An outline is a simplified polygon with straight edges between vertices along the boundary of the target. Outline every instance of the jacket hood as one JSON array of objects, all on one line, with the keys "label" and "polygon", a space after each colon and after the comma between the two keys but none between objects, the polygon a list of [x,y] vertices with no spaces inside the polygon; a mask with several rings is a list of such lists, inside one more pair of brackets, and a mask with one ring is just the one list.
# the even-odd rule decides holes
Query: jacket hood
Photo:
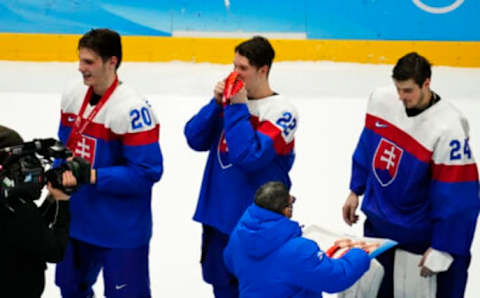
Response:
[{"label": "jacket hood", "polygon": [[239,238],[245,245],[246,251],[249,256],[256,258],[262,258],[281,246],[290,239],[301,236],[301,230],[298,223],[282,215],[260,207],[253,203],[246,211],[240,220],[236,231]]}]

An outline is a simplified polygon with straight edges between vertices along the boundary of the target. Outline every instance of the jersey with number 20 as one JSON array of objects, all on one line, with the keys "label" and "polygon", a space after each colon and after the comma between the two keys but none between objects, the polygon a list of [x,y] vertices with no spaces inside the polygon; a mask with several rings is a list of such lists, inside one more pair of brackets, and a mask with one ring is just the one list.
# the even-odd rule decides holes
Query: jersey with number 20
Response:
[{"label": "jersey with number 20", "polygon": [[216,228],[226,234],[230,234],[238,220],[246,209],[253,201],[255,191],[263,184],[270,181],[281,181],[289,188],[291,184],[288,174],[294,162],[294,135],[297,128],[298,120],[297,112],[293,105],[280,95],[273,95],[265,98],[254,100],[248,100],[247,104],[234,104],[226,105],[224,109],[212,99],[209,104],[203,107],[185,126],[185,133],[188,143],[192,149],[199,151],[210,151],[203,179],[198,203],[194,219],[202,223]]},{"label": "jersey with number 20", "polygon": [[[85,185],[72,195],[70,204],[71,216],[70,234],[73,238],[104,247],[137,247],[148,243],[152,232],[151,193],[153,184],[160,179],[163,169],[162,155],[158,141],[159,137],[159,124],[148,102],[124,83],[120,83],[116,88],[108,100],[82,134],[74,146],[73,153],[88,160],[96,170],[97,180],[96,185]],[[68,89],[62,96],[59,139],[66,144],[83,102],[87,88],[80,83]],[[82,119],[86,118],[95,106],[88,105]]]},{"label": "jersey with number 20", "polygon": [[392,238],[404,244],[425,243],[438,250],[461,255],[468,255],[474,232],[480,204],[478,172],[469,144],[469,126],[465,117],[451,104],[443,99],[416,116],[408,117],[404,107],[394,88],[379,88],[372,94],[368,104],[365,125],[353,157],[353,165],[350,189],[359,195],[364,194],[362,209],[381,236]]}]

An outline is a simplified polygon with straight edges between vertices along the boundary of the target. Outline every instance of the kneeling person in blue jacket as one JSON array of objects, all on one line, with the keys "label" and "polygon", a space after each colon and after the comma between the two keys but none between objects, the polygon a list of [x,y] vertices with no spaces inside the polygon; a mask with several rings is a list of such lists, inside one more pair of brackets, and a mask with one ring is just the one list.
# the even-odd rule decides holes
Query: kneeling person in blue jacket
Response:
[{"label": "kneeling person in blue jacket", "polygon": [[232,233],[224,253],[224,258],[227,268],[238,278],[240,297],[322,297],[322,292],[334,293],[348,288],[368,270],[370,263],[370,259],[367,253],[357,248],[352,249],[340,259],[332,259],[326,256],[314,241],[302,237],[302,231],[298,223],[291,220],[293,204],[295,200],[289,193],[285,185],[280,182],[268,182],[258,189],[255,195],[254,203],[245,212]]}]

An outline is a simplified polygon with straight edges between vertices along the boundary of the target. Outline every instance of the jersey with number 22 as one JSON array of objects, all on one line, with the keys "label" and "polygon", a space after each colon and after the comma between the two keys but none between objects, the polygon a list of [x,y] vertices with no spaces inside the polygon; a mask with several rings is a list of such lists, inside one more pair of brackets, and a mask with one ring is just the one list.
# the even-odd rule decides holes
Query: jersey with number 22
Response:
[{"label": "jersey with number 22", "polygon": [[205,106],[186,124],[185,133],[188,143],[194,150],[203,151],[210,151],[204,175],[198,203],[194,219],[200,222],[214,227],[226,234],[229,234],[245,210],[253,201],[255,191],[263,184],[269,181],[281,181],[289,188],[291,184],[289,175],[294,159],[294,137],[298,122],[298,117],[295,107],[281,95],[274,95],[256,100],[250,100],[245,104],[230,104],[223,108],[213,100]]}]

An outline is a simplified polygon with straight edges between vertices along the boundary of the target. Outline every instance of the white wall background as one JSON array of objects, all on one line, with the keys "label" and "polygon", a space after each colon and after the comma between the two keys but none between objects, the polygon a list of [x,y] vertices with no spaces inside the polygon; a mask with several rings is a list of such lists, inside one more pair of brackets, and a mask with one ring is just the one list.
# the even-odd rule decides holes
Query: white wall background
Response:
[{"label": "white wall background", "polygon": [[[193,152],[188,148],[183,135],[183,125],[198,109],[210,99],[215,82],[225,77],[232,68],[227,65],[173,63],[126,63],[120,67],[120,78],[132,85],[149,98],[161,123],[160,141],[164,157],[165,170],[161,181],[155,185],[153,202],[154,226],[150,257],[151,286],[153,297],[213,297],[209,286],[203,283],[199,266],[200,250],[200,225],[191,220],[194,210],[207,154]],[[350,228],[344,224],[341,215],[341,208],[348,192],[351,156],[363,125],[367,97],[372,89],[380,85],[390,84],[391,65],[373,65],[321,62],[286,62],[274,64],[271,74],[271,83],[274,90],[289,97],[299,110],[300,118],[296,141],[297,158],[291,173],[293,183],[292,192],[298,199],[294,211],[294,218],[304,224],[316,224],[340,231],[361,235],[361,224]],[[80,78],[75,63],[40,63],[0,62],[0,124],[16,128],[26,140],[41,137],[55,137],[58,125],[60,93],[69,81]],[[444,98],[453,102],[467,115],[471,125],[471,146],[476,157],[480,159],[480,69],[433,67],[432,88]],[[476,235],[472,249],[473,258],[470,268],[470,276],[466,297],[474,298],[480,295],[480,247],[480,236]],[[59,297],[59,291],[53,284],[54,266],[49,266],[44,297]],[[103,282],[98,282],[95,288],[98,296],[103,297]]]}]

